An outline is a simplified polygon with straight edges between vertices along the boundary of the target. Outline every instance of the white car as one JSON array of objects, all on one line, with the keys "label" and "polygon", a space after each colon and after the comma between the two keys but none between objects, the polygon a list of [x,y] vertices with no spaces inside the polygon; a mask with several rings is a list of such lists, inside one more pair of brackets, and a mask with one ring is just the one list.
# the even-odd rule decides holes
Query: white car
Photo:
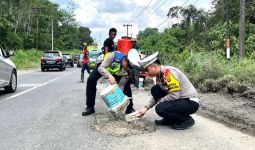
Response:
[{"label": "white car", "polygon": [[17,72],[15,64],[9,58],[9,57],[14,55],[14,51],[4,51],[4,50],[0,45],[0,88],[4,88],[6,92],[12,93],[16,91],[17,85]]}]

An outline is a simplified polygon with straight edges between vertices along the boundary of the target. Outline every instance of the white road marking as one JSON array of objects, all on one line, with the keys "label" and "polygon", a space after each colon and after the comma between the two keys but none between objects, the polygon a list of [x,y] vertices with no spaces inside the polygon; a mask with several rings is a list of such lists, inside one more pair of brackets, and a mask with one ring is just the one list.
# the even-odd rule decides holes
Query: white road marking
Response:
[{"label": "white road marking", "polygon": [[6,98],[6,99],[3,100],[7,100],[17,97],[26,93],[37,88],[38,87],[33,87],[31,88],[26,90],[22,92],[11,96]]},{"label": "white road marking", "polygon": [[[72,73],[78,71],[76,70],[75,70],[71,72],[58,77],[53,79],[41,84],[36,84],[34,85],[37,85],[37,86],[36,86],[35,86],[24,91],[19,93],[6,98],[0,101],[1,102],[12,99],[13,98],[17,97],[24,94],[37,88],[40,87],[45,86],[50,83],[64,77],[69,75],[72,74]],[[25,86],[29,85],[33,85],[31,84],[26,84],[28,85],[24,84]],[[38,85],[41,85],[39,86]]]},{"label": "white road marking", "polygon": [[39,87],[43,85],[41,84],[21,84],[17,86],[19,87],[17,88],[22,87]]}]

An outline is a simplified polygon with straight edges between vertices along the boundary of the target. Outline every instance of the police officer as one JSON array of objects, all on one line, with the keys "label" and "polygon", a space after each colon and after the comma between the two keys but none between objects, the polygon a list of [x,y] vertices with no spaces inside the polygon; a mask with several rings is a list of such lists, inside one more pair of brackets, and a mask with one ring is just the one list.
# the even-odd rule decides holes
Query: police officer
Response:
[{"label": "police officer", "polygon": [[[123,54],[123,53],[116,51],[112,52],[100,65],[93,70],[89,77],[87,81],[86,94],[86,107],[85,111],[82,112],[82,115],[85,116],[93,114],[95,111],[94,107],[95,103],[96,91],[97,80],[103,76],[108,79],[109,83],[112,84],[119,83],[120,88],[124,91],[122,92],[129,97],[132,97],[132,93],[129,80],[130,80],[131,73],[131,66],[132,62],[130,62],[130,57],[131,57],[135,58],[129,54],[134,54],[133,52],[135,51],[138,57],[139,56],[136,50],[132,49],[128,52],[128,56]],[[130,99],[130,102],[126,110],[126,114],[133,112],[134,112],[132,99]]]},{"label": "police officer", "polygon": [[196,112],[199,107],[199,103],[198,94],[196,90],[185,74],[175,67],[162,65],[157,61],[157,57],[158,53],[156,53],[144,59],[142,63],[145,69],[151,77],[157,77],[157,84],[151,88],[152,99],[150,100],[148,104],[143,107],[140,111],[138,111],[139,116],[143,116],[149,109],[156,105],[155,109],[157,114],[163,119],[154,121],[156,125],[168,125],[177,130],[183,130],[188,128],[194,125],[195,123],[194,119],[189,115]]}]

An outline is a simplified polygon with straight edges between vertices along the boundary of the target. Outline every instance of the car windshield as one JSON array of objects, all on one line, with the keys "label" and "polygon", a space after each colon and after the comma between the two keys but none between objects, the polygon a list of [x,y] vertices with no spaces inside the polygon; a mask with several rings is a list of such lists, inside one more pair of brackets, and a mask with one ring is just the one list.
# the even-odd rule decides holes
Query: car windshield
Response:
[{"label": "car windshield", "polygon": [[89,51],[89,57],[92,58],[97,58],[98,56],[98,51],[96,50],[93,50]]},{"label": "car windshield", "polygon": [[72,58],[71,57],[71,55],[69,54],[64,54],[62,55],[68,59]]},{"label": "car windshield", "polygon": [[54,57],[52,58],[56,57],[60,57],[60,54],[58,53],[54,53],[50,52],[52,53],[44,53],[44,57]]},{"label": "car windshield", "polygon": [[84,54],[80,54],[79,58],[82,59],[83,59]]}]

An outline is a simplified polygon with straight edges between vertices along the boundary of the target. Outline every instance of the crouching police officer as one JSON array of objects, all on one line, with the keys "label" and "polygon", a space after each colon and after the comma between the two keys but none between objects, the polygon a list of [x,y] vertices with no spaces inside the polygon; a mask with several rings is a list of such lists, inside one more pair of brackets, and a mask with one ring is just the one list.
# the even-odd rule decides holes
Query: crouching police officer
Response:
[{"label": "crouching police officer", "polygon": [[118,83],[120,88],[122,89],[124,94],[129,97],[131,97],[130,102],[126,110],[126,114],[134,112],[132,98],[132,93],[130,85],[131,68],[132,69],[131,65],[135,65],[129,60],[133,60],[134,54],[138,56],[139,56],[136,50],[132,49],[131,49],[127,55],[117,51],[111,52],[109,56],[99,65],[92,72],[88,78],[87,82],[86,93],[86,105],[87,105],[86,109],[82,113],[83,116],[91,115],[91,114],[95,113],[94,105],[95,105],[96,90],[97,80],[103,76],[108,79],[109,83],[112,84]]},{"label": "crouching police officer", "polygon": [[170,66],[166,66],[160,65],[159,61],[157,61],[157,57],[158,53],[156,53],[143,60],[143,65],[145,69],[151,77],[157,77],[157,84],[151,88],[152,97],[148,104],[143,107],[140,111],[138,111],[139,115],[142,116],[151,108],[156,104],[155,110],[158,115],[164,119],[160,120],[155,120],[155,125],[168,125],[177,130],[183,130],[188,128],[194,125],[195,123],[194,119],[189,115],[196,112],[199,107],[199,103],[198,94],[196,90],[185,74],[178,69],[174,67]]}]

